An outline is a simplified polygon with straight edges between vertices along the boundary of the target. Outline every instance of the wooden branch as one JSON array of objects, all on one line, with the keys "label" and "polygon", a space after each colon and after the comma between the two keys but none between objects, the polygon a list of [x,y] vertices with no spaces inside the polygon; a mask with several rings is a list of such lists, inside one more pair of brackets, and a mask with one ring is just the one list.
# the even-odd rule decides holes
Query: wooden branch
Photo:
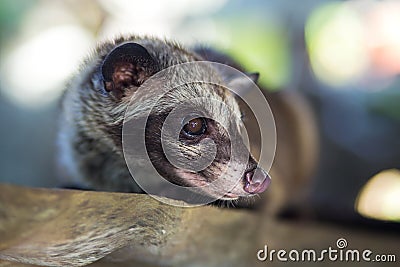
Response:
[{"label": "wooden branch", "polygon": [[[121,252],[126,258],[158,263],[163,262],[173,262],[178,253],[186,253],[191,258],[190,253],[202,257],[202,246],[224,246],[228,240],[236,243],[246,236],[251,230],[238,232],[233,236],[228,236],[237,230],[253,224],[257,221],[250,219],[250,223],[240,220],[242,212],[237,212],[209,207],[195,208],[181,208],[161,203],[146,195],[64,190],[29,188],[7,185],[0,185],[0,236],[1,240],[0,249],[0,259],[15,261],[46,266],[81,266],[91,263],[120,248],[129,245],[129,254]],[[215,235],[220,235],[226,233],[227,240],[214,240]],[[221,216],[228,218],[231,223],[227,225],[217,219]],[[204,223],[208,223],[209,232],[200,234],[201,228],[205,227]],[[203,216],[208,221],[202,220]]]},{"label": "wooden branch", "polygon": [[[113,266],[231,266],[235,267],[260,266],[292,266],[293,263],[265,262],[257,261],[256,253],[266,245],[271,249],[326,249],[330,246],[335,248],[337,238],[346,238],[351,249],[371,249],[374,253],[395,254],[400,260],[400,236],[391,234],[346,228],[309,221],[281,221],[261,213],[223,209],[212,207],[180,208],[163,204],[146,195],[30,188],[0,184],[0,267],[19,266],[24,267],[33,264],[44,266],[81,266],[89,264],[96,267]],[[326,262],[320,264],[331,266],[348,266],[348,262]],[[370,262],[367,266],[381,266],[379,262]],[[385,263],[384,266],[396,266],[396,263]]]}]

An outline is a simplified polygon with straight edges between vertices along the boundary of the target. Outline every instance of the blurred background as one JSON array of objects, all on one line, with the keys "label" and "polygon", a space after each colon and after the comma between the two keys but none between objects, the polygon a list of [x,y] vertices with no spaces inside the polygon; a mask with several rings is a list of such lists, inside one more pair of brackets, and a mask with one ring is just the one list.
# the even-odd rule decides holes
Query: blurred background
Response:
[{"label": "blurred background", "polygon": [[249,70],[261,72],[260,84],[271,92],[285,89],[299,92],[308,100],[316,117],[321,141],[318,166],[309,185],[310,193],[309,207],[321,219],[351,221],[359,215],[385,221],[400,222],[400,1],[340,1],[304,0],[299,4],[289,0],[192,0],[146,1],[114,0],[67,0],[63,1],[43,0],[1,0],[0,5],[0,118],[1,131],[0,181],[24,185],[52,187],[57,185],[54,163],[58,100],[63,90],[65,82],[76,69],[82,59],[98,41],[124,33],[144,34],[175,39],[187,45],[200,44],[211,45],[229,53]]}]

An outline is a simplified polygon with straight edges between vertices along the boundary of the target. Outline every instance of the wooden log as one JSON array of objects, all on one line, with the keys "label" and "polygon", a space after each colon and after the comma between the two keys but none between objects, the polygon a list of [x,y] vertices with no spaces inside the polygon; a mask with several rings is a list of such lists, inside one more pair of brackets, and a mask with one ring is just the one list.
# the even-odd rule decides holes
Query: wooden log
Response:
[{"label": "wooden log", "polygon": [[97,260],[103,257],[116,249],[131,243],[137,244],[138,247],[146,247],[150,250],[165,243],[167,237],[175,232],[175,228],[184,210],[163,204],[145,195],[109,193],[29,188],[6,185],[1,185],[0,190],[0,235],[2,241],[0,245],[0,259],[11,260],[27,263],[49,266],[59,265],[82,266]]},{"label": "wooden log", "polygon": [[[298,264],[293,262],[265,261],[257,261],[257,252],[266,245],[270,250],[313,249],[317,250],[326,249],[330,246],[336,249],[336,239],[341,238],[347,239],[349,248],[362,250],[369,249],[375,254],[394,254],[398,262],[400,258],[400,235],[396,234],[355,229],[309,221],[283,221],[261,213],[212,207],[184,208],[163,204],[146,195],[30,188],[8,185],[0,185],[0,266],[31,266],[26,264],[34,264],[42,266],[81,266],[88,265],[96,267],[113,266],[238,266],[290,266]],[[317,264],[319,266],[348,266],[348,262],[326,260]],[[370,262],[367,266],[397,266],[395,262]],[[362,267],[366,262],[360,262]]]},{"label": "wooden log", "polygon": [[[241,240],[247,239],[257,221],[250,214],[249,222],[243,220],[245,212],[238,212],[231,210],[222,210],[212,207],[190,208],[182,208],[161,203],[146,195],[66,190],[30,188],[8,185],[0,185],[0,259],[47,266],[85,266],[124,246],[129,246],[129,253],[125,255],[127,259],[138,259],[145,262],[160,263],[172,263],[186,260],[182,256],[189,260],[193,257],[203,259],[213,249],[223,250],[228,241],[246,254],[246,249]],[[243,255],[225,254],[233,260],[239,260]],[[206,233],[203,228],[210,229]],[[226,219],[231,223],[225,224]],[[225,238],[220,240],[221,234]]]}]

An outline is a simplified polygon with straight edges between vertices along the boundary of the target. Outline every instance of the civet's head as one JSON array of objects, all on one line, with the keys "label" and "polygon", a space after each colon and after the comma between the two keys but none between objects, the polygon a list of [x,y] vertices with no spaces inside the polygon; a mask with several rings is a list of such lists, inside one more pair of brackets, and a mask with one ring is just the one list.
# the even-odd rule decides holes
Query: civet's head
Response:
[{"label": "civet's head", "polygon": [[[114,136],[118,136],[121,129],[123,116],[129,116],[133,120],[146,116],[145,141],[147,152],[153,166],[166,180],[181,186],[202,188],[201,193],[210,196],[215,196],[228,200],[251,196],[264,191],[271,181],[267,173],[257,166],[257,162],[250,154],[241,137],[243,126],[240,109],[236,97],[227,87],[242,84],[239,80],[244,77],[227,77],[224,72],[204,64],[183,66],[175,69],[170,67],[183,63],[203,61],[201,56],[183,49],[176,44],[150,39],[139,39],[137,40],[122,40],[117,44],[105,46],[99,69],[92,80],[96,93],[102,96],[99,105],[109,107],[108,117],[110,128],[115,129]],[[166,68],[170,68],[160,79],[152,79]],[[121,142],[121,138],[113,142]]]}]

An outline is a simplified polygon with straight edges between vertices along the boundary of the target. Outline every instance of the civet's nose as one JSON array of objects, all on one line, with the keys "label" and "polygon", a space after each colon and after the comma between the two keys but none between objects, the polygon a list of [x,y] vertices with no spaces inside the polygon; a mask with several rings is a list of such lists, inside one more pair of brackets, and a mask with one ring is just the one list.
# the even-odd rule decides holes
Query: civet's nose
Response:
[{"label": "civet's nose", "polygon": [[270,177],[264,170],[260,168],[257,168],[251,171],[250,171],[245,174],[245,183],[244,190],[249,193],[252,194],[261,193],[265,191],[271,182],[271,178]]}]

